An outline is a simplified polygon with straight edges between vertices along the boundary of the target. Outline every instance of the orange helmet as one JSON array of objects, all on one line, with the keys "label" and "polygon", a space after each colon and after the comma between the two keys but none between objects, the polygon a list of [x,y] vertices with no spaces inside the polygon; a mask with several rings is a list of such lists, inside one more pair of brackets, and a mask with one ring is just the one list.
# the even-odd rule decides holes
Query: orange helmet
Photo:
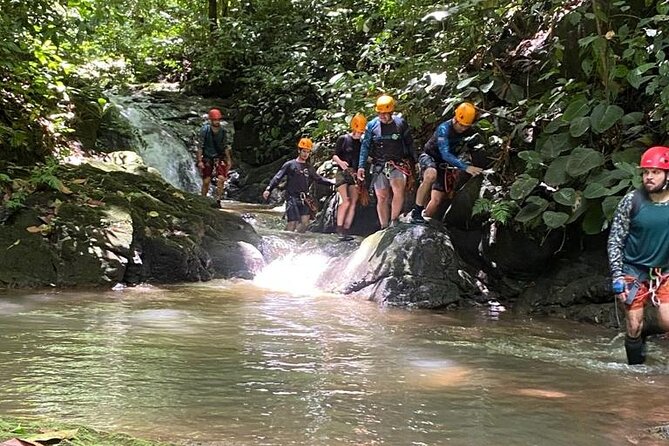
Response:
[{"label": "orange helmet", "polygon": [[384,94],[377,99],[375,106],[375,111],[378,113],[390,113],[394,111],[395,107],[395,100],[390,96]]},{"label": "orange helmet", "polygon": [[455,119],[460,125],[465,126],[471,126],[474,122],[476,118],[476,107],[472,103],[464,102],[458,106],[455,111]]},{"label": "orange helmet", "polygon": [[298,148],[304,150],[311,151],[313,148],[313,141],[309,138],[301,138],[298,143]]},{"label": "orange helmet", "polygon": [[208,113],[208,118],[212,120],[218,120],[222,119],[222,114],[220,110],[216,108],[212,108]]},{"label": "orange helmet", "polygon": [[365,116],[360,113],[358,113],[352,117],[350,124],[351,128],[351,129],[357,132],[363,133],[365,130],[367,122]]},{"label": "orange helmet", "polygon": [[665,170],[669,170],[669,148],[662,146],[654,146],[645,151],[641,158],[640,163],[640,168],[653,168]]}]

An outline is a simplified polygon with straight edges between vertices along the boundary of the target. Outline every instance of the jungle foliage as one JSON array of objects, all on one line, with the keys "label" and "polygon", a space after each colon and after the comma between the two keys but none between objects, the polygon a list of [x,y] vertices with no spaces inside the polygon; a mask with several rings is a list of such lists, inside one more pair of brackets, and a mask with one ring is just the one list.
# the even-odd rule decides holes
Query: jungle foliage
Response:
[{"label": "jungle foliage", "polygon": [[474,101],[484,111],[480,125],[495,174],[490,176],[493,186],[478,202],[475,210],[493,220],[541,231],[579,224],[587,234],[604,230],[622,194],[639,183],[636,163],[642,150],[653,144],[666,144],[669,127],[669,3],[649,0],[459,0],[436,5],[428,0],[340,0],[198,0],[51,0],[0,0],[0,78],[3,84],[0,101],[0,159],[27,164],[39,162],[71,145],[71,132],[87,114],[105,113],[103,90],[131,82],[178,81],[189,91],[229,97],[237,126],[252,127],[258,143],[244,149],[248,162],[263,164],[291,153],[300,134],[310,134],[328,148],[358,110],[371,115],[373,100],[383,91],[395,96],[419,143],[426,141],[434,127],[463,99]]}]

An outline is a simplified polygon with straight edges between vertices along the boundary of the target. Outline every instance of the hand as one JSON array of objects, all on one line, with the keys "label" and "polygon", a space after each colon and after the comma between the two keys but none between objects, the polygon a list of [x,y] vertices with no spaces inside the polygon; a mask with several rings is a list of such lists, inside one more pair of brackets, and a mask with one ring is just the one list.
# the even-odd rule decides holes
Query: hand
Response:
[{"label": "hand", "polygon": [[266,190],[265,190],[262,195],[264,200],[266,201],[268,200],[270,195],[270,191]]},{"label": "hand", "polygon": [[359,168],[357,172],[357,177],[359,181],[364,181],[365,179],[365,169],[363,168]]},{"label": "hand", "polygon": [[346,170],[349,166],[349,165],[346,161],[342,161],[339,163],[339,167],[343,170]]},{"label": "hand", "polygon": [[482,168],[469,165],[471,166],[467,166],[466,171],[469,174],[473,176],[476,176],[480,174],[483,170]]}]

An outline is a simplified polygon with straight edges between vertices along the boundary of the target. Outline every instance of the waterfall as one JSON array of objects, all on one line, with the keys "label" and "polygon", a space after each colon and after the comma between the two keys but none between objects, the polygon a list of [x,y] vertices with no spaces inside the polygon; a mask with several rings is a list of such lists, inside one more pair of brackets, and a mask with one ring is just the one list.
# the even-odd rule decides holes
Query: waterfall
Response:
[{"label": "waterfall", "polygon": [[[109,99],[118,109],[121,115],[127,120],[134,130],[135,150],[143,159],[146,165],[157,169],[164,179],[173,186],[185,191],[195,193],[199,193],[202,182],[195,165],[193,156],[190,152],[186,142],[188,138],[180,137],[174,130],[174,123],[166,120],[171,114],[169,108],[170,104],[157,104],[147,97],[145,102],[139,101],[135,98],[113,96]],[[192,136],[197,132],[202,121],[198,118],[195,125],[191,124]],[[197,112],[192,112],[193,116],[197,117]]]}]

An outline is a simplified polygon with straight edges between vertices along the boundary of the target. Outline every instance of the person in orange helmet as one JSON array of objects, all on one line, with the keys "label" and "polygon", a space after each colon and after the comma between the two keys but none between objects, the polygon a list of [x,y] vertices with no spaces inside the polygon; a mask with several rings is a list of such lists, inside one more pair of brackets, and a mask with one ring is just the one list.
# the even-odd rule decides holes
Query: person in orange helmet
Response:
[{"label": "person in orange helmet", "polygon": [[360,181],[364,181],[366,175],[365,170],[370,155],[371,163],[372,182],[377,200],[377,212],[381,229],[397,225],[404,205],[405,189],[413,177],[413,171],[416,160],[413,139],[408,124],[404,118],[394,113],[395,107],[395,100],[390,96],[385,94],[376,99],[375,110],[378,115],[367,124],[361,145],[357,176]]},{"label": "person in orange helmet", "polygon": [[621,200],[614,214],[608,240],[607,251],[612,279],[612,289],[618,301],[625,306],[626,326],[625,349],[629,365],[644,364],[646,357],[646,350],[644,330],[644,308],[649,302],[658,309],[658,323],[662,330],[669,332],[669,147],[655,146],[645,151],[641,158],[640,165],[642,172],[642,188],[628,193]]},{"label": "person in orange helmet", "polygon": [[208,195],[212,177],[217,176],[215,200],[220,208],[226,180],[232,165],[231,145],[227,133],[221,124],[222,118],[222,114],[218,108],[212,108],[208,113],[208,118],[209,122],[203,125],[200,131],[200,140],[196,151],[197,167],[201,174],[202,178],[202,182],[201,195],[205,197]]},{"label": "person in orange helmet", "polygon": [[416,194],[415,205],[411,214],[411,222],[416,223],[424,223],[423,210],[426,216],[431,217],[436,213],[439,206],[448,193],[453,191],[456,175],[456,169],[475,176],[483,172],[480,167],[473,166],[459,159],[456,150],[463,139],[473,134],[472,126],[476,120],[477,114],[476,106],[468,102],[463,102],[456,109],[453,117],[439,125],[424,147],[424,151],[419,157],[421,181]]},{"label": "person in orange helmet", "polygon": [[363,114],[358,113],[352,118],[350,123],[351,131],[339,137],[336,142],[335,153],[331,159],[339,166],[340,170],[337,175],[335,184],[339,197],[339,204],[337,208],[336,223],[336,231],[341,241],[353,240],[348,232],[352,224],[355,214],[359,194],[357,178],[356,177],[362,136],[366,127],[367,121]]},{"label": "person in orange helmet", "polygon": [[311,180],[327,185],[334,185],[336,180],[326,178],[318,174],[313,166],[307,162],[313,148],[313,141],[309,138],[301,138],[298,143],[298,154],[296,158],[285,163],[270,181],[262,195],[263,199],[267,202],[273,189],[277,187],[283,178],[286,177],[285,196],[285,211],[287,222],[286,231],[306,232],[312,210],[310,205],[311,199],[308,193]]}]

